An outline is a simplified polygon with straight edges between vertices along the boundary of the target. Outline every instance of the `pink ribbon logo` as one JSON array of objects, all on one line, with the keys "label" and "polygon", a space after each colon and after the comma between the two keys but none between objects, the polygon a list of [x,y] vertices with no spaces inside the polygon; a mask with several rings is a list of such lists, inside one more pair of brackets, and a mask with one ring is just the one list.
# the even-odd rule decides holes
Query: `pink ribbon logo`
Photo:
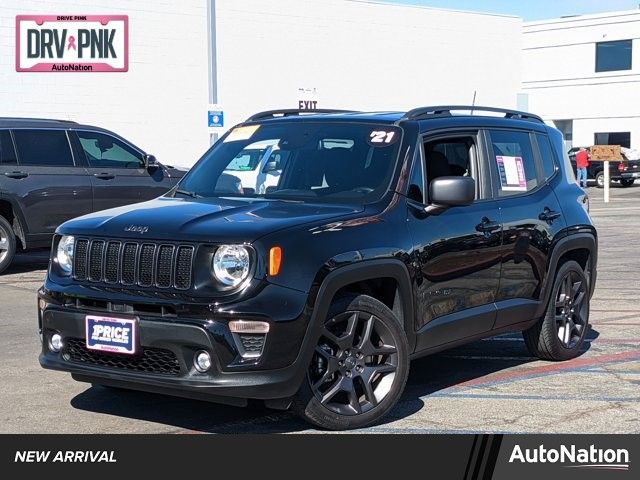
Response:
[{"label": "pink ribbon logo", "polygon": [[69,50],[72,48],[77,51],[77,48],[75,42],[75,38],[74,36],[70,36],[69,38],[67,50]]}]

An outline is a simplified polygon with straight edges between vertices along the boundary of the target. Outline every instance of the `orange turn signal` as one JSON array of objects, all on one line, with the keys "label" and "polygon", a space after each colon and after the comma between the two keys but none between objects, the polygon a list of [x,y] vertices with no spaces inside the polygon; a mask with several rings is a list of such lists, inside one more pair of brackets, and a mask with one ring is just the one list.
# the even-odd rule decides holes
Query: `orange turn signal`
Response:
[{"label": "orange turn signal", "polygon": [[269,275],[274,276],[278,275],[281,266],[282,254],[281,247],[275,246],[270,249],[269,254]]}]

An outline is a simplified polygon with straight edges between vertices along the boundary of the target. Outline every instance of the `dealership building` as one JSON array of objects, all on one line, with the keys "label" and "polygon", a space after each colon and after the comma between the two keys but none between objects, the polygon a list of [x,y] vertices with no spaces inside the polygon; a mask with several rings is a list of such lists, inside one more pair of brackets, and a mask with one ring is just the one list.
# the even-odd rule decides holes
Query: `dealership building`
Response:
[{"label": "dealership building", "polygon": [[[587,144],[629,140],[630,144],[640,141],[639,93],[638,49],[632,49],[639,32],[640,10],[524,23],[517,17],[356,0],[187,0],[176,2],[112,0],[101,7],[89,0],[4,0],[0,6],[0,49],[7,54],[0,56],[0,116],[19,116],[63,118],[105,127],[127,138],[166,163],[189,166],[200,156],[214,138],[258,110],[305,107],[375,110],[398,110],[432,104],[479,104],[532,110],[562,129],[570,142]],[[128,69],[121,72],[58,71],[48,72],[17,71],[14,55],[16,48],[16,15],[128,15]]]}]

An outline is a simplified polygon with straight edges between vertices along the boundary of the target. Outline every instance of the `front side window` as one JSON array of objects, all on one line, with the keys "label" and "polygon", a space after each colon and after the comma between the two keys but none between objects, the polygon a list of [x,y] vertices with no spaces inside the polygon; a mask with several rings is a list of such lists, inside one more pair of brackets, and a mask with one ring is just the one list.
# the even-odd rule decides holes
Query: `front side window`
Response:
[{"label": "front side window", "polygon": [[90,167],[103,168],[129,168],[136,169],[144,167],[143,155],[125,143],[109,135],[96,132],[78,131],[77,134],[88,163]]},{"label": "front side window", "polygon": [[490,160],[497,172],[498,186],[498,193],[501,197],[524,193],[536,189],[538,182],[535,161],[529,134],[525,132],[495,130],[490,132],[490,137],[493,150],[493,156]]},{"label": "front side window", "polygon": [[14,137],[19,159],[20,165],[37,166],[64,167],[74,166],[73,159],[68,139],[67,134],[64,130],[39,130],[19,129],[13,131]]},{"label": "front side window", "polygon": [[596,72],[622,71],[632,69],[632,40],[620,40],[622,41],[600,42],[596,43]]},{"label": "front side window", "polygon": [[459,137],[433,140],[424,143],[424,151],[427,181],[429,185],[432,180],[442,176],[468,176],[478,180],[474,174],[475,167],[474,164],[475,138],[471,136],[463,136]]},{"label": "front side window", "polygon": [[[213,146],[182,180],[179,190],[203,197],[236,197],[286,199],[315,202],[346,202],[367,203],[380,198],[386,192],[396,164],[402,132],[400,128],[390,125],[363,124],[352,122],[315,122],[306,121],[237,126],[224,138]],[[242,174],[242,170],[234,171],[244,151],[253,149],[257,145],[269,145],[271,153],[264,167],[251,175]]]}]

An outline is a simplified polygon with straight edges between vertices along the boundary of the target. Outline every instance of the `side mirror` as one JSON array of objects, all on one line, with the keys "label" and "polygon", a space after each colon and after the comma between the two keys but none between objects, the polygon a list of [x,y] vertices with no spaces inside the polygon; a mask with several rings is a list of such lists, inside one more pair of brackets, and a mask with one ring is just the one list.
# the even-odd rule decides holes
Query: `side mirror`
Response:
[{"label": "side mirror", "polygon": [[430,182],[430,194],[431,204],[425,208],[428,213],[433,213],[441,211],[449,207],[460,206],[466,206],[472,204],[475,199],[475,180],[470,177],[447,176],[437,178]]},{"label": "side mirror", "polygon": [[263,169],[264,173],[268,173],[273,172],[278,170],[278,163],[275,161],[268,161]]},{"label": "side mirror", "polygon": [[155,155],[145,154],[143,158],[145,168],[150,169],[159,167],[158,166],[158,164]]}]

